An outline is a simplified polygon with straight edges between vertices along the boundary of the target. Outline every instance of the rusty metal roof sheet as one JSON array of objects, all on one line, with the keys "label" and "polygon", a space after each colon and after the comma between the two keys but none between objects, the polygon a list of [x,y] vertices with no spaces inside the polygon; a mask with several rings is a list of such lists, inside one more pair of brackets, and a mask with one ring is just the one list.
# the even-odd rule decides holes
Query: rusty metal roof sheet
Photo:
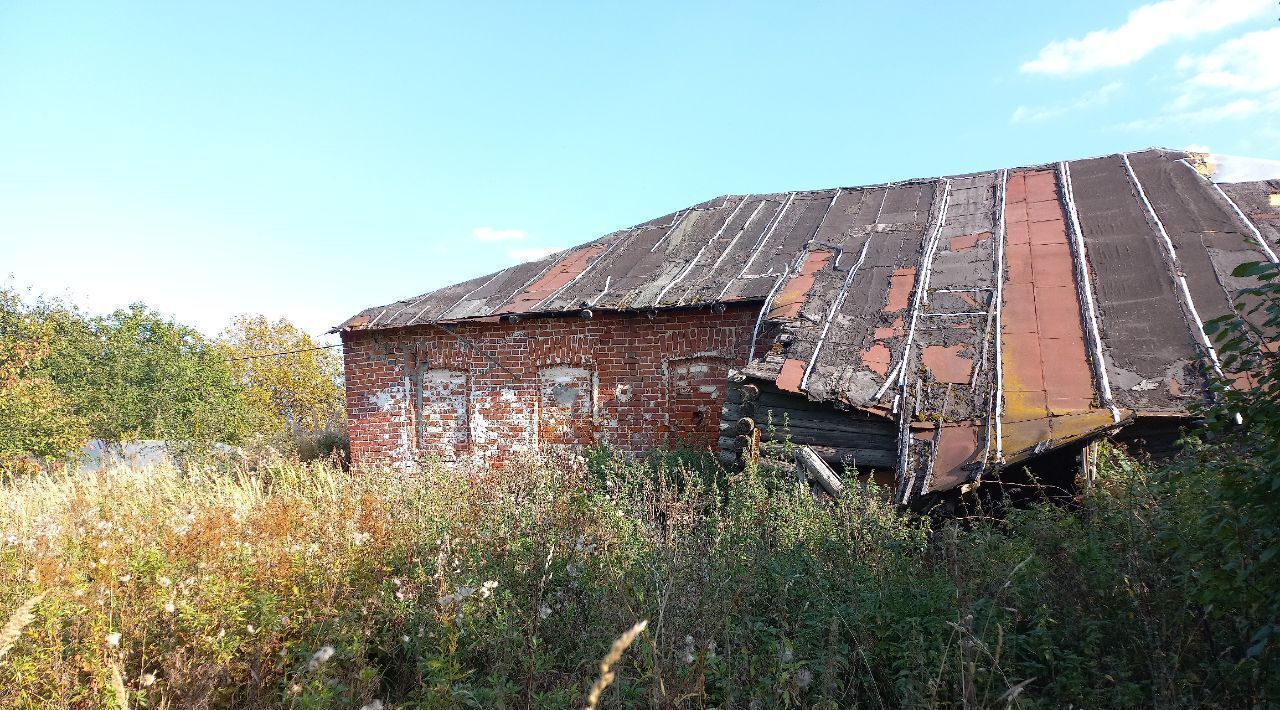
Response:
[{"label": "rusty metal roof sheet", "polygon": [[1183,416],[1204,391],[1206,367],[1219,368],[1202,323],[1229,311],[1231,298],[1250,283],[1229,275],[1239,262],[1275,259],[1280,247],[1280,163],[1152,149],[1060,163],[863,187],[718,198],[532,262],[359,314],[340,327],[356,331],[497,316],[704,306],[732,302],[762,302],[760,324],[745,373],[802,397],[890,417],[901,423],[900,454],[904,498],[969,483],[992,461],[1009,463],[1139,416]]}]

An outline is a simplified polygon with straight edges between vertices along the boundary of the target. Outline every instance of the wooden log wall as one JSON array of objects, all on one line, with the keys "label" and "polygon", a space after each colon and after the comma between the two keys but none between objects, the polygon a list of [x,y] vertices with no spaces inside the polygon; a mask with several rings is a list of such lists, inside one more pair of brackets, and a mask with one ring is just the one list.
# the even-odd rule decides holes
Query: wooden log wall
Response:
[{"label": "wooden log wall", "polygon": [[803,396],[782,391],[772,384],[747,377],[737,370],[730,370],[726,402],[722,409],[719,445],[722,457],[728,462],[741,462],[743,453],[753,439],[765,442],[784,440],[788,435],[793,443],[813,446],[826,462],[833,466],[841,466],[851,458],[858,467],[893,469],[897,462],[897,428],[893,421],[855,412],[840,410],[829,404],[812,402]]}]

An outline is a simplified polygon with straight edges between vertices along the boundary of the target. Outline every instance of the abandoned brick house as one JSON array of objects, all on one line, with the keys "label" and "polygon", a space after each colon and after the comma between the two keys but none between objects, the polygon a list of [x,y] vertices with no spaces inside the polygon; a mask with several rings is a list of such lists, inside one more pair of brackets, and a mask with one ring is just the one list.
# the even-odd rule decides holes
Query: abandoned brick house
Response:
[{"label": "abandoned brick house", "polygon": [[631,455],[678,443],[717,448],[728,457],[785,415],[790,437],[831,461],[894,472],[901,501],[977,484],[1034,457],[1075,450],[1099,436],[1154,436],[1188,422],[1190,405],[1204,397],[1208,370],[1219,367],[1202,322],[1229,312],[1232,297],[1251,282],[1229,275],[1240,262],[1274,260],[1280,245],[1280,162],[1155,150],[963,175],[850,188],[720,197],[547,257],[390,305],[367,309],[339,327],[343,339],[351,451],[356,462],[412,468],[427,457],[492,461],[543,445],[605,445]]}]

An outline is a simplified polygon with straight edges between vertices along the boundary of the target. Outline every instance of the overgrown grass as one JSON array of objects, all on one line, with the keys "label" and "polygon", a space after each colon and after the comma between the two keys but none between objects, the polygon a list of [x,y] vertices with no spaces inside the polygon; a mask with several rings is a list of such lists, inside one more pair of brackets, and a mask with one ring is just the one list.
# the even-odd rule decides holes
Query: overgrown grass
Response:
[{"label": "overgrown grass", "polygon": [[123,692],[134,707],[491,707],[581,707],[615,638],[643,619],[649,624],[611,670],[617,676],[603,693],[601,707],[1257,707],[1277,698],[1270,649],[1250,657],[1246,650],[1262,613],[1227,593],[1210,606],[1196,592],[1196,566],[1214,562],[1211,548],[1196,562],[1177,554],[1176,540],[1191,537],[1211,472],[1189,467],[1175,479],[1109,451],[1096,489],[1077,511],[1046,505],[987,520],[931,526],[902,515],[874,490],[853,489],[841,501],[815,500],[788,472],[766,466],[732,474],[686,457],[644,467],[611,460],[536,460],[483,472],[439,465],[416,477],[381,471],[347,473],[320,466],[280,466],[259,472],[149,470],[23,478],[5,484],[0,520],[0,621],[42,594],[0,663],[3,707],[101,707],[116,704]]}]

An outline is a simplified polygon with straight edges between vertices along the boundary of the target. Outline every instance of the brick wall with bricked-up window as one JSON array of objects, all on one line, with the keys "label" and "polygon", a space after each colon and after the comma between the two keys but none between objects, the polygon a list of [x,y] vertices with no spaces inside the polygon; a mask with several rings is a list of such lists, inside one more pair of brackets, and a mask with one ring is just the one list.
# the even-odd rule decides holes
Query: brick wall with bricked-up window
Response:
[{"label": "brick wall with bricked-up window", "polygon": [[506,456],[545,445],[568,446],[603,443],[618,451],[640,455],[659,447],[678,444],[715,447],[728,367],[744,365],[758,309],[744,304],[717,314],[708,309],[639,314],[597,313],[594,318],[566,317],[523,319],[516,323],[471,321],[447,325],[455,336],[433,325],[343,334],[348,422],[354,463],[412,469],[425,459],[501,461]]}]

